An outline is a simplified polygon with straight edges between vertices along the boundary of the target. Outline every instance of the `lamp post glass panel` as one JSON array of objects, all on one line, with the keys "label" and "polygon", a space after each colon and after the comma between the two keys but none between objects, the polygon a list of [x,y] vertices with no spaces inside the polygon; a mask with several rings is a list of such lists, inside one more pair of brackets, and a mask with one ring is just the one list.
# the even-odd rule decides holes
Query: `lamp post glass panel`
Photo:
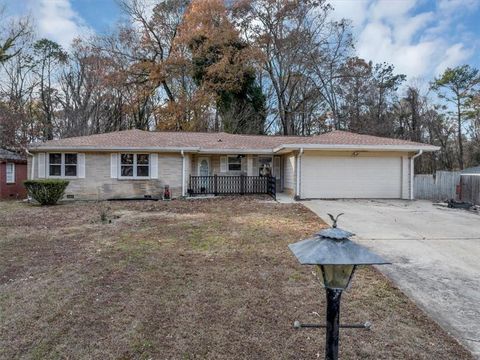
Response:
[{"label": "lamp post glass panel", "polygon": [[[334,220],[333,227],[321,230],[311,238],[289,245],[290,249],[302,265],[317,265],[319,270],[326,293],[327,304],[326,309],[326,325],[305,325],[295,322],[295,327],[326,327],[326,332],[325,360],[338,360],[339,329],[340,325],[339,318],[340,302],[342,291],[348,287],[352,278],[356,265],[389,264],[384,259],[349,239],[354,234],[336,227],[337,218],[330,216]],[[343,327],[366,328],[366,325],[346,325]]]}]

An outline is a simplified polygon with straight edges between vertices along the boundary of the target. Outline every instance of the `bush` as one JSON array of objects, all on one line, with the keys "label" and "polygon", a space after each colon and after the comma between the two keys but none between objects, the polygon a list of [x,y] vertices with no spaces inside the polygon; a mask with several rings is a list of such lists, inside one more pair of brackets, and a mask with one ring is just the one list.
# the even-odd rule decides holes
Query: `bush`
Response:
[{"label": "bush", "polygon": [[27,190],[29,195],[35,200],[42,205],[53,205],[57,203],[63,196],[66,188],[70,182],[65,180],[51,179],[45,180],[28,180],[24,182],[24,184]]}]

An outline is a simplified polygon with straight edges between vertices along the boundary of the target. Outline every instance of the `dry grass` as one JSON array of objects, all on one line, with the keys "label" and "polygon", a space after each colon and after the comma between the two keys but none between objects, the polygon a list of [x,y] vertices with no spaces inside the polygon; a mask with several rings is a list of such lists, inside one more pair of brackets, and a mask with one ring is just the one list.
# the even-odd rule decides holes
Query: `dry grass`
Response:
[{"label": "dry grass", "polygon": [[[0,203],[0,358],[52,359],[56,358],[130,359],[309,359],[323,357],[324,330],[294,331],[292,321],[323,322],[324,293],[312,273],[312,268],[299,266],[286,245],[311,234],[323,224],[316,216],[300,205],[281,205],[252,198],[228,198],[211,200],[158,202],[79,203],[42,208],[13,202]],[[342,319],[346,322],[362,322],[369,319],[373,324],[373,331],[343,330],[341,334],[341,358],[347,359],[470,359],[469,353],[424,315],[417,307],[375,270],[366,267],[357,272],[352,289],[343,296]]]}]

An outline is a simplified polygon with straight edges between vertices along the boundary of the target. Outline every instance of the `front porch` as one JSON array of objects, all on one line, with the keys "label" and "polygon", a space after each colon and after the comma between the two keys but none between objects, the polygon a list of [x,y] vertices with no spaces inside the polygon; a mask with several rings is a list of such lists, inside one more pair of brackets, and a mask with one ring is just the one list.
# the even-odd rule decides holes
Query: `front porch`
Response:
[{"label": "front porch", "polygon": [[190,196],[207,194],[220,195],[268,194],[275,198],[277,192],[282,192],[284,187],[283,178],[284,167],[283,164],[284,160],[282,156],[264,153],[266,154],[191,154],[188,169],[186,180],[186,194]]},{"label": "front porch", "polygon": [[212,176],[196,176],[190,175],[188,190],[187,191],[189,196],[210,194],[217,195],[235,195],[258,194],[266,194],[276,198],[276,178],[272,176],[262,176],[232,175],[220,176],[216,174]]}]

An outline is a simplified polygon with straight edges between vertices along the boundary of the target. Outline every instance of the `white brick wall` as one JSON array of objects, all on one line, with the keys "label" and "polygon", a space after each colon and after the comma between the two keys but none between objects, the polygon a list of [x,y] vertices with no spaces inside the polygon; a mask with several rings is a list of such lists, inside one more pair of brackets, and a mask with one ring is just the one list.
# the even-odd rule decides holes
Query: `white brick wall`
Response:
[{"label": "white brick wall", "polygon": [[[99,153],[85,153],[85,178],[81,179],[77,178],[71,179],[66,191],[66,195],[73,195],[75,199],[82,200],[102,200],[116,198],[142,197],[149,194],[153,197],[159,197],[163,195],[164,185],[169,185],[172,197],[176,197],[181,196],[182,186],[182,157],[180,153],[158,153],[158,179],[145,179],[140,180],[126,179],[117,179],[111,178],[110,167],[110,153]],[[35,170],[38,168],[38,162],[37,155],[35,155]],[[35,178],[38,178],[38,172],[35,171]]]}]

